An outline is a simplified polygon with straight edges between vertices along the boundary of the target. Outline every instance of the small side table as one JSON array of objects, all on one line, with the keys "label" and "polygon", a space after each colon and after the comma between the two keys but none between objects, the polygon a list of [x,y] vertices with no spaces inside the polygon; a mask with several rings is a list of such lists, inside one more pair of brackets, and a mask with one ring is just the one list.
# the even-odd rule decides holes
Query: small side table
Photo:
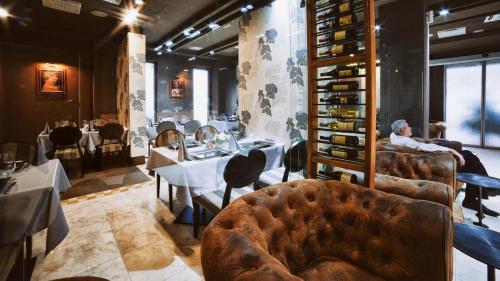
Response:
[{"label": "small side table", "polygon": [[495,281],[495,268],[500,270],[500,233],[487,229],[468,224],[455,223],[454,236],[454,247],[469,256],[477,260],[486,264],[487,266],[488,281]]},{"label": "small side table", "polygon": [[483,213],[482,206],[482,188],[496,189],[500,189],[500,179],[471,173],[458,173],[456,179],[459,181],[469,184],[475,185],[479,187],[479,209],[476,215],[480,221],[473,224],[483,227],[488,228],[488,226],[482,223],[482,219],[485,217]]}]

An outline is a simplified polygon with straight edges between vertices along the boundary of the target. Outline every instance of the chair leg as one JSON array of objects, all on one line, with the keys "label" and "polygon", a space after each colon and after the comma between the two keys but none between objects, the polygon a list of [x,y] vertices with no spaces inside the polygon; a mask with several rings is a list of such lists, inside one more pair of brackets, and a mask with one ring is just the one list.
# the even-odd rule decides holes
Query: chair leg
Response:
[{"label": "chair leg", "polygon": [[159,198],[160,194],[160,177],[158,173],[156,175],[157,194],[157,198]]},{"label": "chair leg", "polygon": [[199,227],[199,205],[195,202],[193,202],[193,234],[194,238],[196,238],[198,237]]},{"label": "chair leg", "polygon": [[173,209],[173,187],[169,182],[168,186],[169,200],[169,208],[172,213]]}]

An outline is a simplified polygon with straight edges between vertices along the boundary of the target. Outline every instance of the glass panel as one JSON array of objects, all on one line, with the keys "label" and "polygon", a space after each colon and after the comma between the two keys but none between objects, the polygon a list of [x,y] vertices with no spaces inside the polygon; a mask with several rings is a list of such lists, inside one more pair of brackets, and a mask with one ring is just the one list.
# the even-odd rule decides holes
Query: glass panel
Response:
[{"label": "glass panel", "polygon": [[446,139],[459,141],[465,144],[476,145],[480,145],[481,133],[481,103],[482,81],[482,68],[481,63],[470,63],[451,66],[446,67],[446,122],[448,126],[446,132]]},{"label": "glass panel", "polygon": [[193,103],[194,119],[200,121],[202,125],[206,125],[208,117],[208,71],[200,69],[193,69]]},{"label": "glass panel", "polygon": [[500,76],[500,61],[496,61],[494,62],[488,62],[486,65],[486,83],[485,124],[485,146],[500,147]]}]

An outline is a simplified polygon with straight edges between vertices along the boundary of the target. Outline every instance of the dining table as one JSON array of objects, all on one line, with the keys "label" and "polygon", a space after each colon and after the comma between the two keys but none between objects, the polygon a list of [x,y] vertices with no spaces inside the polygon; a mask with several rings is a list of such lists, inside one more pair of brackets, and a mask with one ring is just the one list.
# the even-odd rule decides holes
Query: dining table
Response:
[{"label": "dining table", "polygon": [[55,159],[38,166],[27,165],[19,171],[11,174],[11,184],[7,187],[3,188],[0,194],[0,247],[7,245],[23,239],[41,231],[47,228],[46,245],[46,255],[58,246],[64,239],[68,233],[69,229],[61,204],[59,194],[70,188],[71,184],[59,160]]},{"label": "dining table", "polygon": [[[200,159],[184,160],[179,160],[178,156],[180,152],[166,147],[157,147],[152,149],[146,168],[155,171],[157,175],[164,179],[170,184],[176,187],[176,200],[187,207],[193,208],[192,198],[218,190],[224,190],[226,186],[223,175],[225,167],[230,159],[237,153],[245,154],[248,151],[227,151],[226,155],[204,159]],[[284,150],[284,144],[273,143],[265,147],[260,148],[266,155],[266,163],[264,171],[271,170],[279,167],[283,164]],[[251,148],[251,144],[257,140],[243,139],[238,142],[241,147]],[[207,149],[203,146],[188,148],[188,152],[192,155]]]},{"label": "dining table", "polygon": [[211,121],[208,121],[208,125],[215,127],[219,132],[226,132],[235,131],[239,129],[239,122],[237,121],[214,120],[209,120]]}]

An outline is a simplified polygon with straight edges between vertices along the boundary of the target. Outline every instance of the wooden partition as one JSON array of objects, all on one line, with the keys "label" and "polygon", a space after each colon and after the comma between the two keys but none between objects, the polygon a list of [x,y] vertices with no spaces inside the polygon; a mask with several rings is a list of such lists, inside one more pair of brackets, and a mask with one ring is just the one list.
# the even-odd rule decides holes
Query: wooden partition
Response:
[{"label": "wooden partition", "polygon": [[326,0],[319,1],[313,0],[308,3],[307,12],[308,20],[309,96],[308,171],[308,178],[329,179],[356,182],[356,175],[348,170],[364,173],[364,186],[374,188],[376,125],[376,57],[374,0]]}]

